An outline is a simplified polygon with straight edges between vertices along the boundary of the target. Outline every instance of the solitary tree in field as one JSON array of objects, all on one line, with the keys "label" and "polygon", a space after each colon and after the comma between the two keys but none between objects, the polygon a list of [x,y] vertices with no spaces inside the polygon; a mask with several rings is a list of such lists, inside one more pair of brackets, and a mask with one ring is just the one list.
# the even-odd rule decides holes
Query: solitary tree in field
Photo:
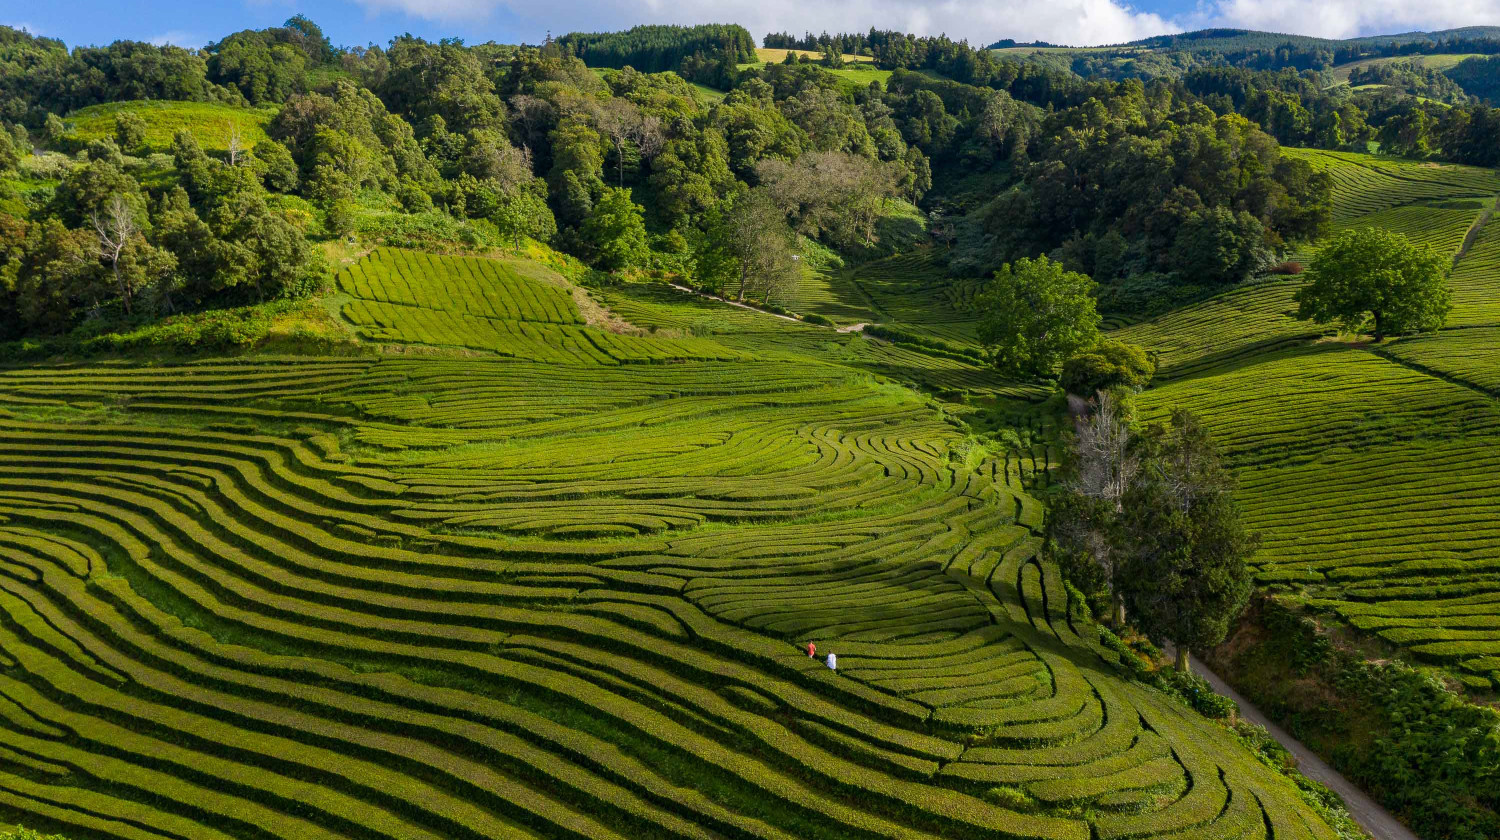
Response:
[{"label": "solitary tree in field", "polygon": [[1388,335],[1438,330],[1452,307],[1446,281],[1452,263],[1429,246],[1418,247],[1400,233],[1369,227],[1342,232],[1314,258],[1309,268],[1310,282],[1297,292],[1298,317],[1322,324],[1337,322],[1345,331],[1358,332],[1372,322],[1374,338],[1378,341]]},{"label": "solitary tree in field", "polygon": [[1033,377],[1053,374],[1064,360],[1096,343],[1100,318],[1091,292],[1096,284],[1086,275],[1065,270],[1062,265],[1043,256],[1036,259],[1022,259],[1002,267],[975,303],[980,316],[979,338],[994,354],[995,364],[1002,371],[1014,376]]},{"label": "solitary tree in field", "polygon": [[1170,639],[1178,648],[1177,668],[1188,671],[1188,651],[1219,645],[1248,600],[1253,582],[1246,561],[1258,547],[1259,537],[1246,531],[1232,493],[1234,484],[1204,426],[1190,413],[1174,410],[1170,425],[1152,425],[1140,439],[1140,470],[1121,499],[1117,588],[1137,625],[1153,640]]}]

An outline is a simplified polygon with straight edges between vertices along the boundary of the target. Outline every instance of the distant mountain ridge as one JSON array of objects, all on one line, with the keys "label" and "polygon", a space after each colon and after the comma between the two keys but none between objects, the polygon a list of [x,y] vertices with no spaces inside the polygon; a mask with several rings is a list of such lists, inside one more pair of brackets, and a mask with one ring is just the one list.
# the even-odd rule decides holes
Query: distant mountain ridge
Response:
[{"label": "distant mountain ridge", "polygon": [[[1399,44],[1426,42],[1436,45],[1445,41],[1472,39],[1500,39],[1500,26],[1469,26],[1428,32],[1419,31],[1341,39],[1332,39],[1296,34],[1232,28],[1210,28],[1181,33],[1154,36],[1112,46],[1116,48],[1136,47],[1145,49],[1186,50],[1210,50],[1241,49],[1290,44],[1304,48]],[[1025,44],[1016,44],[1012,39],[1004,39],[991,45],[990,49],[1030,46]]]}]

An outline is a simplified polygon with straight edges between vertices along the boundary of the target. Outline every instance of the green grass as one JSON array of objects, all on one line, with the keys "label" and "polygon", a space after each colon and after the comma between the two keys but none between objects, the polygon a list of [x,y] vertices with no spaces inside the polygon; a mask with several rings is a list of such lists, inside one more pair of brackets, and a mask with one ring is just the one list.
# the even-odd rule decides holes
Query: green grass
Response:
[{"label": "green grass", "polygon": [[122,111],[134,112],[146,122],[146,146],[152,151],[169,152],[175,132],[182,129],[190,130],[204,149],[221,152],[227,150],[232,127],[237,125],[241,135],[242,148],[247,150],[266,138],[265,129],[276,112],[274,108],[254,110],[209,103],[165,101],[150,100],[114,103],[92,106],[75,111],[67,116],[64,121],[77,141],[83,144],[102,137],[115,137],[115,115]]},{"label": "green grass", "polygon": [[[1478,54],[1434,54],[1371,58],[1339,65],[1333,68],[1333,77],[1339,83],[1347,83],[1352,72],[1356,69],[1371,66],[1395,63],[1414,62],[1423,68],[1439,71],[1448,70],[1469,58],[1482,57]],[[1367,85],[1355,88],[1357,90],[1363,87],[1379,87]]]}]

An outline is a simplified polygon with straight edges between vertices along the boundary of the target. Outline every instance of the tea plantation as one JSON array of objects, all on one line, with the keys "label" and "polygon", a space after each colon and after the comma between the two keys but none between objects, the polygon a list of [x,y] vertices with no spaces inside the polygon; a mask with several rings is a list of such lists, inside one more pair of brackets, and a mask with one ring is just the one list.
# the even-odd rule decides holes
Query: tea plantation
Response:
[{"label": "tea plantation", "polygon": [[[1333,838],[1293,785],[1188,706],[1130,679],[1091,624],[1076,617],[1056,569],[1038,558],[1041,507],[1022,487],[1016,457],[976,448],[939,404],[899,383],[948,384],[1021,400],[1039,395],[960,359],[727,307],[651,286],[607,289],[598,298],[645,332],[623,335],[586,325],[568,290],[512,264],[383,249],[340,276],[344,316],[388,352],[330,358],[255,356],[170,363],[51,364],[0,370],[0,821],[93,838],[1049,838]],[[1400,415],[1445,429],[1443,392],[1473,392],[1434,380],[1432,400],[1399,406]],[[1426,381],[1403,366],[1350,349],[1363,366]]]},{"label": "tea plantation", "polygon": [[1202,414],[1237,469],[1248,518],[1267,537],[1258,558],[1260,582],[1288,589],[1351,624],[1403,648],[1419,661],[1447,666],[1471,688],[1485,690],[1500,682],[1500,626],[1495,619],[1500,590],[1500,547],[1494,524],[1500,516],[1500,370],[1497,352],[1496,267],[1500,228],[1490,215],[1500,188],[1494,171],[1340,153],[1299,151],[1336,178],[1336,227],[1388,227],[1454,256],[1453,309],[1447,328],[1435,335],[1405,338],[1376,346],[1325,337],[1315,325],[1295,320],[1297,278],[1268,281],[1226,293],[1197,306],[1119,331],[1121,335],[1162,351],[1160,384],[1140,397],[1148,417],[1181,405]]}]

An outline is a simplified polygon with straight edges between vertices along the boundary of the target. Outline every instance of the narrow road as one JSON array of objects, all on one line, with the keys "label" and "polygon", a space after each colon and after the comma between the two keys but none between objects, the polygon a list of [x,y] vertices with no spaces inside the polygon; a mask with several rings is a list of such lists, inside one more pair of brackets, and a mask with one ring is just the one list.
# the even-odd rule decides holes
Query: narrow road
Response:
[{"label": "narrow road", "polygon": [[1419,840],[1418,836],[1375,801],[1324,761],[1314,752],[1293,738],[1209,669],[1198,659],[1190,655],[1191,665],[1194,671],[1208,681],[1216,692],[1233,700],[1240,706],[1240,717],[1266,728],[1271,735],[1297,759],[1299,769],[1305,776],[1323,784],[1341,796],[1352,818],[1376,840]]}]

